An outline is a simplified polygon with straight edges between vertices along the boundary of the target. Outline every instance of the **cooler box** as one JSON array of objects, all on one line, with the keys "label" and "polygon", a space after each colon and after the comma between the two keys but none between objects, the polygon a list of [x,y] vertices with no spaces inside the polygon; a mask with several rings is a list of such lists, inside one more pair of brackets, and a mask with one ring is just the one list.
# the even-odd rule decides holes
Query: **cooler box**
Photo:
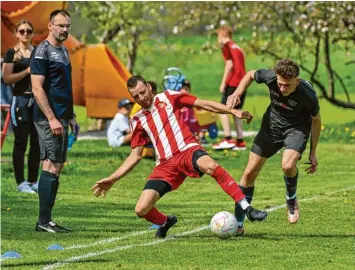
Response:
[{"label": "cooler box", "polygon": [[197,119],[198,123],[200,126],[204,126],[212,124],[216,122],[217,120],[217,114],[212,112],[211,112],[196,108],[193,108],[195,117]]}]

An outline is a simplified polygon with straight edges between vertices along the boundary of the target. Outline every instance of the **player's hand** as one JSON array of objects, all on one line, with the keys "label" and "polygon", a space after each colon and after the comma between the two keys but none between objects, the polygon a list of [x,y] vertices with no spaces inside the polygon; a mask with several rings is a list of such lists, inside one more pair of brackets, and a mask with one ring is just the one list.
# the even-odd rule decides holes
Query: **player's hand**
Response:
[{"label": "player's hand", "polygon": [[311,153],[309,156],[309,163],[305,163],[311,165],[306,169],[304,170],[308,173],[306,174],[314,174],[312,173],[316,172],[318,164],[317,160],[316,155]]},{"label": "player's hand", "polygon": [[245,119],[247,120],[247,124],[248,124],[252,121],[253,117],[248,111],[237,110],[233,110],[233,114],[238,118],[241,119]]},{"label": "player's hand", "polygon": [[241,98],[237,95],[231,95],[227,98],[227,102],[226,105],[231,109],[232,109],[236,106],[241,102],[240,99]]},{"label": "player's hand", "polygon": [[54,136],[62,136],[62,135],[64,131],[63,127],[59,120],[55,118],[51,120],[49,120],[49,125],[51,129]]},{"label": "player's hand", "polygon": [[109,178],[104,178],[99,181],[95,183],[95,184],[92,188],[93,194],[94,196],[99,197],[101,196],[104,197],[106,196],[106,192],[112,187],[115,182],[115,181]]},{"label": "player's hand", "polygon": [[220,93],[223,94],[225,93],[225,87],[226,87],[224,83],[221,83],[220,87],[219,88]]}]

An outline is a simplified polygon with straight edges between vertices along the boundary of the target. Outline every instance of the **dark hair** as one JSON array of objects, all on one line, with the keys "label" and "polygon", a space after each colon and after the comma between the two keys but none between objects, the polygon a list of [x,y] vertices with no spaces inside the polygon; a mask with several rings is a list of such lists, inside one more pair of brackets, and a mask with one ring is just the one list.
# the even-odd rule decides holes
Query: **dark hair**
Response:
[{"label": "dark hair", "polygon": [[32,30],[34,30],[34,28],[31,22],[27,20],[22,20],[18,21],[15,28],[15,32],[17,32],[19,27],[24,24],[27,24],[31,26]]},{"label": "dark hair", "polygon": [[299,75],[300,71],[299,67],[296,62],[291,59],[287,58],[286,58],[279,60],[273,68],[273,69],[275,72],[277,74],[287,79],[297,78]]},{"label": "dark hair", "polygon": [[128,90],[133,88],[137,86],[137,85],[140,80],[143,84],[147,85],[147,83],[143,77],[138,75],[134,76],[133,76],[129,78],[127,82],[127,86]]},{"label": "dark hair", "polygon": [[63,14],[61,15],[66,16],[70,18],[70,15],[67,11],[63,10],[53,10],[55,11],[51,12],[50,17],[49,21],[50,19],[51,23],[54,18],[55,17],[59,14]]},{"label": "dark hair", "polygon": [[189,92],[191,92],[191,84],[189,80],[184,80],[184,83],[183,81],[182,86],[180,90],[183,89],[185,89]]},{"label": "dark hair", "polygon": [[151,85],[152,91],[152,92],[155,96],[157,93],[157,84],[153,81],[147,81],[147,83]]}]

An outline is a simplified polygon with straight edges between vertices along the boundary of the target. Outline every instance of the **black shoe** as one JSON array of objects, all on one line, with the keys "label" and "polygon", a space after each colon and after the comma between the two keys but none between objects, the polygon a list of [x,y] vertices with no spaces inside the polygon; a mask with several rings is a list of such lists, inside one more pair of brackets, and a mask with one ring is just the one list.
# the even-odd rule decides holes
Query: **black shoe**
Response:
[{"label": "black shoe", "polygon": [[43,232],[56,233],[65,233],[72,232],[72,230],[65,228],[59,225],[52,221],[48,222],[50,223],[44,224],[40,224],[37,222],[36,224],[35,231]]},{"label": "black shoe", "polygon": [[207,145],[208,143],[208,141],[203,137],[201,138],[200,139],[200,143],[203,145]]},{"label": "black shoe", "polygon": [[254,220],[260,221],[264,220],[267,216],[267,212],[255,209],[253,207],[249,206],[248,207],[245,211],[246,214],[249,220],[253,222]]},{"label": "black shoe", "polygon": [[168,231],[168,230],[178,222],[177,217],[173,215],[171,215],[167,217],[167,220],[165,225],[158,228],[156,233],[156,237],[161,238],[165,238]]}]

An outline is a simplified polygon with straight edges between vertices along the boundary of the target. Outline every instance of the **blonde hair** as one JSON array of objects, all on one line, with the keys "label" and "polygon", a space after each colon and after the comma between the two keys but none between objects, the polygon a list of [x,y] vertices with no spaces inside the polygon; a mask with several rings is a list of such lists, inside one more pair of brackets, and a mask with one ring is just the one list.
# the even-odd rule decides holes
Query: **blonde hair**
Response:
[{"label": "blonde hair", "polygon": [[220,33],[225,37],[233,38],[232,37],[233,31],[232,27],[227,25],[224,25],[220,27],[217,31],[218,35]]},{"label": "blonde hair", "polygon": [[[15,52],[14,55],[13,61],[18,61],[22,59],[23,57],[23,56],[20,50],[19,41],[18,41],[16,45],[14,47]],[[28,24],[31,28],[33,30],[34,30],[33,26],[31,22],[27,20],[22,20],[18,22],[17,23],[15,29],[15,33],[13,34],[16,34],[20,26],[24,24]]]}]

